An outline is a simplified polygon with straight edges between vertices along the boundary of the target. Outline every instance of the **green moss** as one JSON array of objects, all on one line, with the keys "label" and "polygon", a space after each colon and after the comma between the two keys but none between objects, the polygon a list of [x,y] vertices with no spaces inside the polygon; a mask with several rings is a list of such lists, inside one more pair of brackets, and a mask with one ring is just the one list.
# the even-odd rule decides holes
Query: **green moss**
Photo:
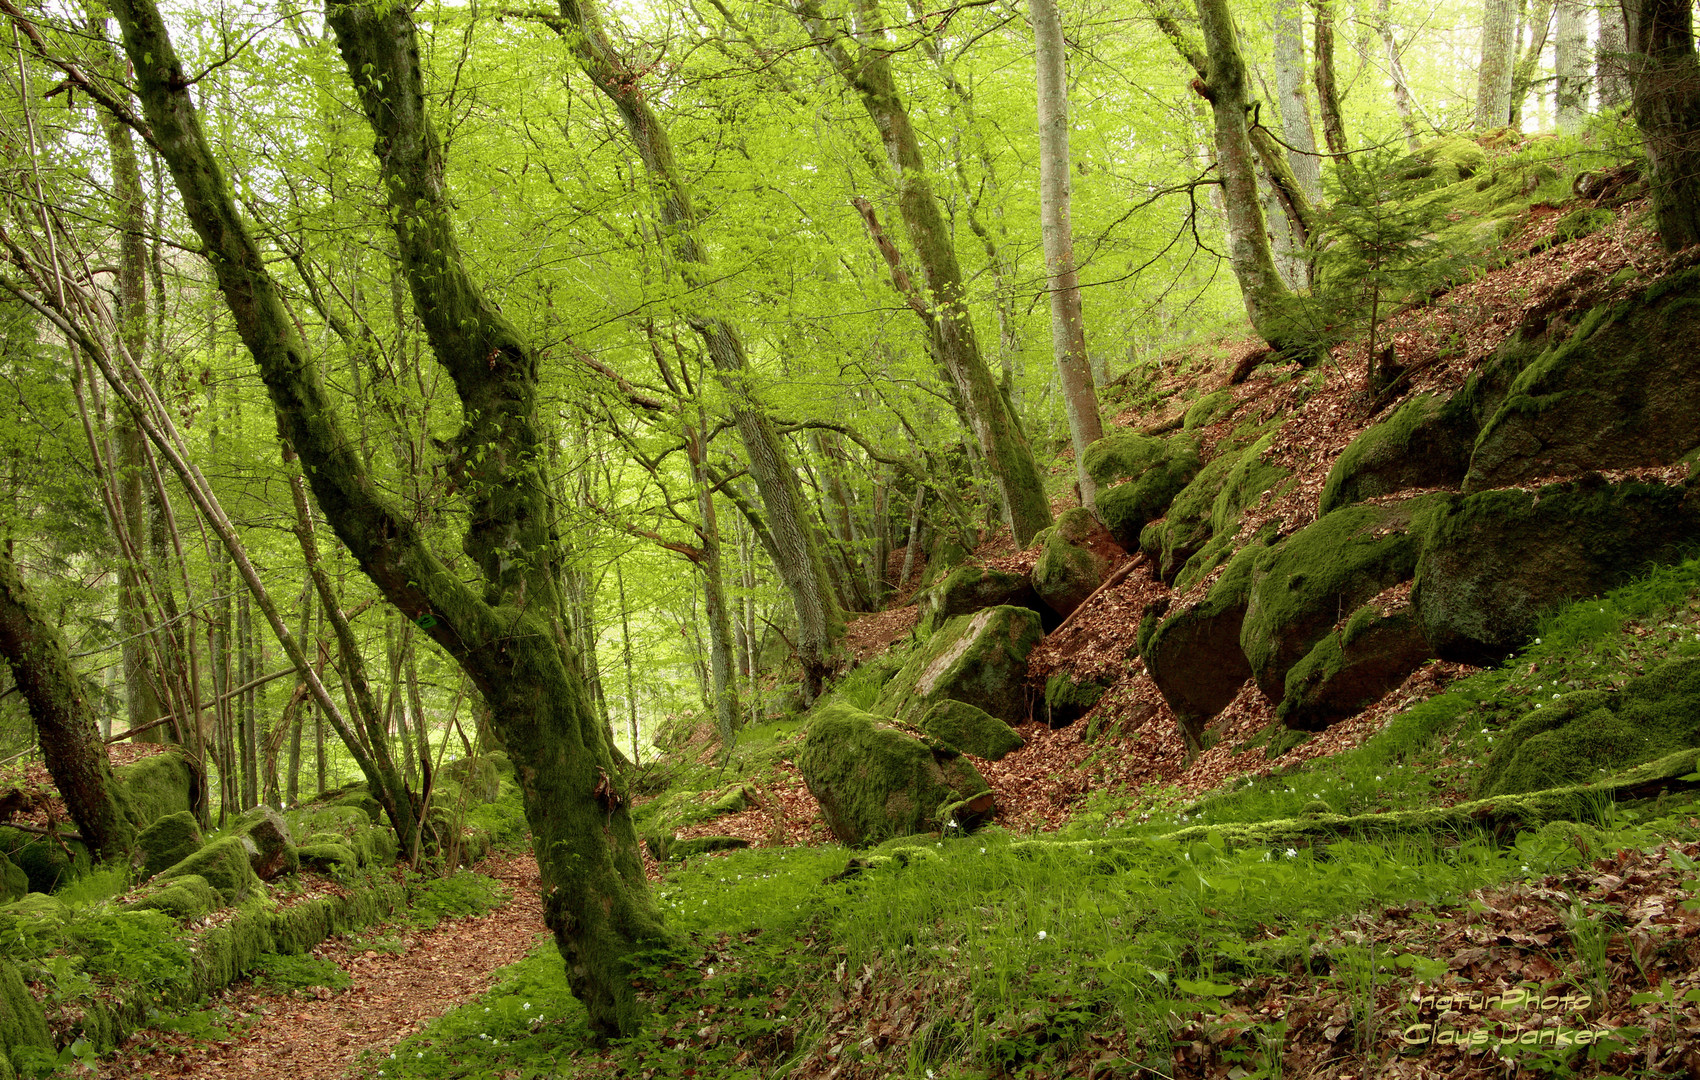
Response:
[{"label": "green moss", "polygon": [[1163,516],[1179,493],[1200,473],[1202,466],[1196,446],[1189,437],[1181,436],[1165,441],[1165,455],[1135,478],[1100,491],[1096,503],[1098,515],[1111,534],[1124,548],[1131,549],[1138,545],[1141,532],[1148,522]]},{"label": "green moss", "polygon": [[310,842],[300,845],[297,850],[302,867],[333,875],[354,870],[360,863],[353,849],[341,841],[330,842]]},{"label": "green moss", "polygon": [[1079,719],[1094,707],[1102,697],[1107,688],[1103,679],[1078,679],[1069,672],[1059,670],[1051,674],[1046,681],[1045,692],[1046,718],[1052,727],[1059,727]]},{"label": "green moss", "polygon": [[143,860],[142,877],[151,877],[188,857],[202,847],[203,837],[195,816],[190,811],[177,811],[160,817],[141,831],[137,839],[138,848]]},{"label": "green moss", "polygon": [[1008,724],[977,707],[963,702],[948,699],[934,703],[921,717],[916,726],[920,731],[961,751],[994,762],[1025,745],[1024,740]]},{"label": "green moss", "polygon": [[1414,487],[1451,486],[1463,480],[1475,431],[1475,423],[1462,398],[1456,406],[1434,394],[1420,394],[1404,402],[1384,421],[1367,428],[1340,453],[1331,469],[1320,498],[1319,511],[1323,516],[1342,506]]},{"label": "green moss", "polygon": [[1232,415],[1238,404],[1231,389],[1224,388],[1201,397],[1188,408],[1183,419],[1183,430],[1190,431],[1203,427]]},{"label": "green moss", "polygon": [[1237,459],[1237,454],[1222,452],[1199,470],[1188,484],[1170,501],[1165,517],[1146,526],[1140,533],[1140,548],[1157,567],[1162,580],[1173,580],[1180,567],[1211,538],[1211,517],[1213,505]]},{"label": "green moss", "polygon": [[1310,651],[1342,616],[1386,588],[1412,578],[1424,540],[1436,516],[1446,507],[1447,496],[1423,496],[1386,506],[1354,505],[1337,510],[1304,528],[1259,557],[1239,641],[1261,689],[1272,702],[1283,699],[1287,672]]},{"label": "green moss", "polygon": [[1102,488],[1122,480],[1138,476],[1162,460],[1166,452],[1164,440],[1128,431],[1118,431],[1106,435],[1086,449],[1083,458],[1083,466],[1087,474]]},{"label": "green moss", "polygon": [[225,901],[221,893],[203,877],[193,874],[185,874],[146,888],[127,907],[137,910],[155,910],[180,921],[197,919],[222,907]]},{"label": "green moss", "polygon": [[0,905],[23,897],[29,890],[29,881],[27,873],[8,859],[4,854],[0,854]]},{"label": "green moss", "polygon": [[138,827],[145,827],[167,815],[182,811],[192,812],[201,786],[201,779],[193,764],[180,753],[168,750],[139,760],[115,771],[127,812]]},{"label": "green moss", "polygon": [[230,836],[214,841],[158,875],[158,880],[168,880],[197,875],[218,891],[227,903],[233,903],[247,895],[257,882],[250,863],[253,852],[253,842],[244,836]]},{"label": "green moss", "polygon": [[1212,532],[1218,536],[1230,533],[1236,528],[1245,509],[1253,503],[1265,492],[1274,489],[1291,474],[1288,469],[1263,461],[1274,436],[1270,432],[1241,453],[1227,474],[1212,506],[1211,515]]},{"label": "green moss", "polygon": [[347,971],[331,960],[297,954],[268,953],[261,956],[250,972],[250,977],[255,984],[271,992],[303,991],[321,987],[333,991],[348,989],[354,983]]},{"label": "green moss", "polygon": [[500,774],[496,764],[487,756],[472,756],[458,758],[444,765],[437,775],[439,780],[456,783],[474,802],[489,802],[498,798],[500,787]]},{"label": "green moss", "polygon": [[954,570],[942,581],[921,593],[917,599],[920,629],[924,637],[929,635],[946,619],[998,605],[1035,606],[1038,600],[1026,575],[969,564]]},{"label": "green moss", "polygon": [[1600,208],[1584,208],[1574,210],[1560,218],[1554,228],[1554,243],[1562,243],[1588,236],[1610,225],[1614,219],[1613,212]]},{"label": "green moss", "polygon": [[875,711],[905,717],[919,713],[936,701],[950,698],[974,705],[1001,719],[1018,721],[1026,719],[1024,684],[1027,655],[1044,635],[1038,612],[1023,607],[999,606],[949,620],[921,648],[917,649],[882,689]]},{"label": "green moss", "polygon": [[0,1060],[16,1060],[24,1055],[23,1051],[34,1050],[52,1055],[54,1046],[41,1006],[30,993],[19,971],[7,959],[0,959]]},{"label": "green moss", "polygon": [[92,864],[87,847],[79,841],[71,840],[56,841],[47,837],[0,825],[0,852],[26,874],[31,892],[49,893],[76,874],[86,872]]}]

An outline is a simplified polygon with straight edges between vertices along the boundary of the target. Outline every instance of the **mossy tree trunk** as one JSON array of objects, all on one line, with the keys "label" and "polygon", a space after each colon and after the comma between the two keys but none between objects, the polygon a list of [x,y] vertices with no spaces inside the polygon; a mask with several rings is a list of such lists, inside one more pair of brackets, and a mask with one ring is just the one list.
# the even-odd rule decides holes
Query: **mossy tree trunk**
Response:
[{"label": "mossy tree trunk", "polygon": [[1207,59],[1205,77],[1193,86],[1212,106],[1217,164],[1228,224],[1230,259],[1254,331],[1274,348],[1283,351],[1302,347],[1292,334],[1286,309],[1293,296],[1276,269],[1260,203],[1248,117],[1251,106],[1247,73],[1227,0],[1199,0],[1198,6]]},{"label": "mossy tree trunk", "polygon": [[[794,604],[798,620],[797,654],[803,671],[805,700],[812,702],[844,661],[844,619],[831,587],[819,537],[811,523],[787,446],[751,390],[747,353],[737,326],[713,313],[692,312],[687,317],[692,329],[700,336],[727,396],[735,427],[744,446],[747,466],[766,510],[776,568]],[[648,175],[662,221],[688,286],[701,290],[709,285],[707,258],[696,236],[700,218],[676,164],[669,135],[645,97],[639,77],[614,47],[591,0],[558,0],[562,20],[553,24],[571,44],[580,67],[617,110]]]},{"label": "mossy tree trunk", "polygon": [[1315,15],[1314,51],[1315,55],[1314,78],[1325,141],[1333,160],[1337,176],[1349,187],[1355,184],[1355,170],[1349,155],[1349,145],[1346,134],[1334,61],[1334,21],[1332,0],[1313,0]]},{"label": "mossy tree trunk", "polygon": [[9,664],[15,684],[26,703],[37,730],[45,764],[85,842],[103,858],[122,856],[134,846],[134,828],[123,812],[98,725],[85,698],[62,637],[38,612],[19,574],[9,538],[0,543],[0,654]]},{"label": "mossy tree trunk", "polygon": [[877,0],[857,0],[854,40],[846,39],[814,0],[797,0],[794,7],[829,63],[857,95],[879,133],[896,180],[899,209],[916,261],[920,265],[938,353],[953,383],[987,473],[998,489],[1001,514],[1022,547],[1052,521],[1043,481],[1027,439],[1009,403],[984,361],[975,333],[951,233],[929,181],[924,154],[886,56],[892,47],[881,29]]},{"label": "mossy tree trunk", "polygon": [[115,0],[113,10],[120,23],[147,119],[216,275],[220,289],[273,401],[280,432],[300,455],[308,481],[329,523],[382,594],[456,659],[483,694],[501,741],[515,762],[542,877],[545,916],[566,963],[569,982],[599,1033],[631,1033],[639,1024],[639,1007],[631,983],[631,955],[666,937],[647,890],[626,802],[616,788],[616,767],[608,732],[590,708],[563,629],[557,551],[551,529],[538,401],[538,357],[464,271],[449,216],[440,143],[426,113],[414,26],[406,7],[332,6],[327,13],[377,143],[380,170],[415,307],[438,361],[452,379],[464,411],[454,457],[471,505],[462,547],[481,577],[481,589],[469,585],[427,546],[414,521],[377,490],[325,389],[318,365],[287,313],[204,137],[184,75],[154,0]]},{"label": "mossy tree trunk", "polygon": [[1700,61],[1696,58],[1690,0],[1623,0],[1623,13],[1628,35],[1628,64],[1634,112],[1646,148],[1651,196],[1662,243],[1667,251],[1678,251],[1700,241]]}]

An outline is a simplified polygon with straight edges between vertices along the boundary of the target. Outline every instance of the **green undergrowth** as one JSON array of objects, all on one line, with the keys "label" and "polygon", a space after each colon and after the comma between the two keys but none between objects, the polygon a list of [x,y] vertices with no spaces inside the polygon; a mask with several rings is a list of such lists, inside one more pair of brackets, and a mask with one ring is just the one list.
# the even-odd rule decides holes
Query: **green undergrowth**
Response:
[{"label": "green undergrowth", "polygon": [[461,918],[477,916],[495,909],[507,900],[509,895],[501,883],[490,877],[464,868],[444,877],[414,876],[409,880],[405,918],[425,929],[434,926],[444,918]]}]

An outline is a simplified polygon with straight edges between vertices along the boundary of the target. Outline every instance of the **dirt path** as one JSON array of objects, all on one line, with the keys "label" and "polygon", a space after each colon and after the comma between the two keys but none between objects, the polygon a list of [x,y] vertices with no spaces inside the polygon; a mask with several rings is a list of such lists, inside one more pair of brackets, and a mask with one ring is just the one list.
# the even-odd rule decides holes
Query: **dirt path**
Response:
[{"label": "dirt path", "polygon": [[100,1065],[100,1077],[129,1080],[159,1078],[338,1080],[366,1050],[385,1051],[435,1017],[481,993],[492,984],[492,972],[525,956],[546,930],[542,920],[537,867],[530,854],[494,857],[476,869],[503,882],[512,898],[499,909],[481,917],[445,920],[429,931],[394,925],[404,947],[400,954],[369,950],[357,952],[341,939],[324,943],[315,953],[339,963],[355,980],[352,988],[315,999],[264,994],[245,982],[231,988],[218,1000],[248,1018],[246,1028],[229,1040],[211,1043],[154,1031],[139,1032],[124,1049]]}]

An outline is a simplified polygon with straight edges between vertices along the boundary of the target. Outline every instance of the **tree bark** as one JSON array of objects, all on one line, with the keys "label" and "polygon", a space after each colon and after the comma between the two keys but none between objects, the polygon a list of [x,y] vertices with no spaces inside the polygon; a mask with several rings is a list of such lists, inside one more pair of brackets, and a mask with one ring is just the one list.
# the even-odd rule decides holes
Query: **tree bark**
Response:
[{"label": "tree bark", "polygon": [[1284,140],[1291,148],[1290,165],[1295,178],[1307,197],[1314,203],[1322,198],[1321,170],[1304,78],[1304,51],[1302,7],[1301,0],[1277,0],[1274,12],[1274,60],[1279,110]]},{"label": "tree bark", "polygon": [[60,633],[38,612],[13,560],[10,538],[0,542],[0,656],[4,657],[35,724],[46,766],[84,841],[103,859],[122,857],[134,845],[134,827],[123,812],[103,742]]},{"label": "tree bark", "polygon": [[1505,127],[1510,123],[1512,78],[1515,59],[1514,49],[1518,12],[1518,0],[1484,0],[1477,96],[1473,126],[1484,131]]},{"label": "tree bark", "polygon": [[1651,199],[1664,249],[1673,253],[1700,241],[1700,63],[1695,54],[1691,0],[1623,0],[1623,11],[1628,38],[1628,61],[1634,110],[1647,155]]},{"label": "tree bark", "polygon": [[1064,36],[1056,0],[1030,0],[1037,69],[1037,108],[1039,132],[1041,229],[1048,273],[1054,357],[1071,434],[1081,506],[1095,509],[1096,484],[1085,468],[1086,448],[1103,437],[1101,416],[1086,347],[1082,302],[1074,257],[1070,205],[1069,109]]},{"label": "tree bark", "polygon": [[1307,349],[1294,334],[1285,307],[1293,298],[1275,266],[1260,203],[1252,146],[1246,122],[1250,104],[1246,69],[1226,0],[1199,0],[1200,21],[1208,58],[1206,77],[1193,85],[1212,106],[1218,172],[1221,182],[1229,235],[1229,257],[1254,331],[1278,351]]},{"label": "tree bark", "polygon": [[1394,32],[1391,14],[1390,0],[1379,0],[1377,12],[1377,28],[1387,59],[1389,74],[1393,87],[1396,108],[1400,117],[1402,131],[1408,150],[1414,154],[1421,148],[1414,121],[1414,106],[1402,60],[1402,52]]},{"label": "tree bark", "polygon": [[1628,49],[1623,7],[1615,3],[1605,3],[1598,8],[1599,24],[1599,38],[1595,64],[1595,72],[1599,90],[1599,105],[1602,110],[1623,106],[1630,101],[1631,95],[1626,64]]},{"label": "tree bark", "polygon": [[558,577],[537,411],[537,356],[466,275],[448,213],[440,145],[425,106],[414,27],[406,7],[332,6],[328,15],[378,145],[380,170],[414,303],[438,361],[452,379],[464,410],[455,461],[471,510],[462,546],[482,581],[475,592],[428,547],[411,517],[395,508],[375,487],[324,388],[318,367],[291,318],[209,150],[164,23],[152,0],[114,0],[144,110],[238,329],[271,395],[281,433],[296,450],[324,515],[381,593],[455,658],[482,692],[505,747],[515,761],[542,880],[545,916],[566,963],[569,983],[598,1033],[631,1033],[640,1023],[630,966],[633,953],[667,938],[648,894],[626,800],[617,789],[610,735],[588,707],[582,683],[572,672],[555,589]]},{"label": "tree bark", "polygon": [[1002,517],[1020,547],[1052,522],[1048,499],[1030,446],[1009,403],[986,366],[975,333],[953,241],[928,178],[924,155],[887,59],[888,42],[875,26],[880,18],[876,0],[857,0],[856,18],[862,28],[849,40],[823,15],[816,0],[795,0],[794,8],[831,66],[857,95],[881,137],[896,181],[899,210],[922,277],[932,328],[985,467],[997,490]]},{"label": "tree bark", "polygon": [[1556,121],[1559,131],[1568,133],[1579,130],[1588,112],[1589,96],[1587,50],[1587,10],[1581,0],[1558,0],[1558,14],[1555,49],[1556,97]]},{"label": "tree bark", "polygon": [[[1540,65],[1553,20],[1554,0],[1535,0],[1535,6],[1527,11],[1528,19],[1524,25],[1529,32],[1529,38],[1520,58],[1515,61],[1509,100],[1509,124],[1514,129],[1521,129],[1522,109]],[[1514,42],[1513,57],[1517,57],[1517,47]],[[1537,126],[1540,120],[1537,112]]]},{"label": "tree bark", "polygon": [[1357,186],[1354,166],[1348,154],[1349,149],[1339,97],[1334,56],[1334,35],[1332,0],[1313,0],[1315,15],[1314,49],[1315,53],[1314,76],[1326,145],[1332,157],[1339,180],[1349,189]]}]

